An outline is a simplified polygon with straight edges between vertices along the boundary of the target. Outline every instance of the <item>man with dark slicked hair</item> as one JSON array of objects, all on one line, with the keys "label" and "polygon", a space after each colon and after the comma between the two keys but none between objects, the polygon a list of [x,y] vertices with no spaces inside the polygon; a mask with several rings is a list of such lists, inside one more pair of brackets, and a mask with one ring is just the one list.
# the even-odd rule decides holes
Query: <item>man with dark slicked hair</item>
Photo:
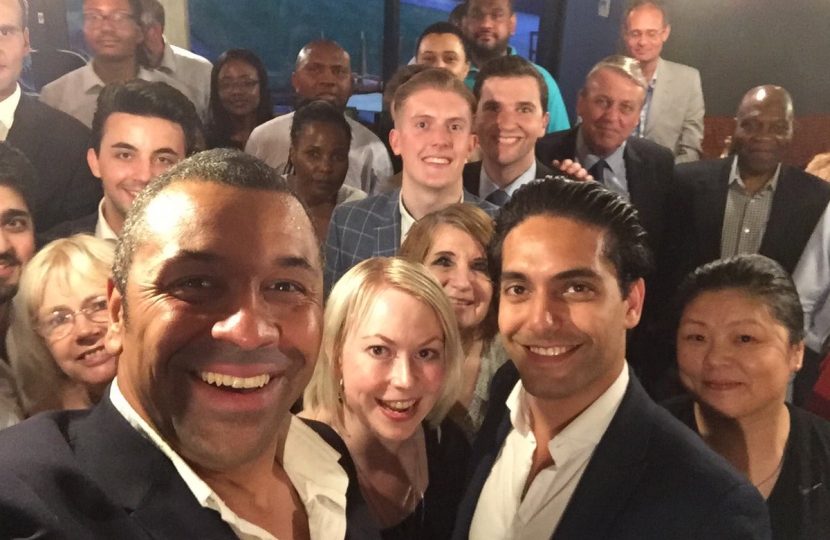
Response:
[{"label": "man with dark slicked hair", "polygon": [[119,358],[117,377],[94,409],[43,414],[0,432],[0,536],[14,538],[225,539],[344,538],[347,477],[339,462],[340,457],[311,428],[288,412],[311,377],[320,343],[322,323],[322,266],[319,248],[307,210],[271,167],[239,151],[221,149],[196,154],[158,177],[139,195],[128,216],[116,250],[113,279],[108,288],[109,327],[104,346]]},{"label": "man with dark slicked hair", "polygon": [[703,538],[768,539],[770,535],[766,506],[758,491],[699,439],[648,397],[625,361],[626,332],[639,322],[645,292],[644,277],[652,261],[636,211],[627,201],[597,183],[554,177],[522,186],[501,211],[488,251],[502,341],[511,359],[495,375],[491,389],[491,405],[473,448],[471,481],[460,506],[454,536],[455,540],[588,538],[592,540],[695,539]]},{"label": "man with dark slicked hair", "polygon": [[[321,39],[309,43],[300,50],[291,79],[299,104],[321,99],[328,101],[344,112],[352,91],[352,74],[349,54],[337,42]],[[349,166],[345,184],[371,194],[379,192],[393,172],[391,162],[385,146],[377,136],[360,123],[346,116],[352,131],[352,138],[349,155]],[[294,112],[273,119],[257,127],[253,130],[245,148],[246,152],[264,161],[277,169],[286,163],[290,146],[290,130]]]}]

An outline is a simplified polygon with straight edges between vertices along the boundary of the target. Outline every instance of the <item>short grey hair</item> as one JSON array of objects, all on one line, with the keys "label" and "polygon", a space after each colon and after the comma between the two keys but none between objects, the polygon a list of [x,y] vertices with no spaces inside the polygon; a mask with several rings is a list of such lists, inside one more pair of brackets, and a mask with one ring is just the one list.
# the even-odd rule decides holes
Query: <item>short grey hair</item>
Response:
[{"label": "short grey hair", "polygon": [[632,81],[646,93],[648,85],[638,61],[632,58],[622,55],[612,55],[602,60],[593,67],[586,77],[585,84],[580,92],[584,95],[593,77],[601,70],[610,70],[622,75]]}]

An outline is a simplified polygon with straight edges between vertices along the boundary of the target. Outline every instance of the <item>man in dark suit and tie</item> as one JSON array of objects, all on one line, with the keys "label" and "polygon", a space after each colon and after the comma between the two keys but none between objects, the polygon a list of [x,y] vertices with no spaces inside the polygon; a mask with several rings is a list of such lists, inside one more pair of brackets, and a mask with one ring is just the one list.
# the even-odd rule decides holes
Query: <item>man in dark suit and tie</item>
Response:
[{"label": "man in dark suit and tie", "polygon": [[548,89],[544,79],[531,63],[518,56],[502,56],[486,62],[478,73],[473,91],[478,102],[475,123],[482,155],[482,161],[467,164],[463,171],[464,188],[469,192],[501,207],[519,187],[537,178],[541,178],[554,173],[550,167],[536,159],[534,148],[537,140],[544,136],[549,119],[547,108]]},{"label": "man in dark suit and tie", "polygon": [[345,493],[348,480],[337,455],[311,428],[288,412],[311,377],[319,348],[322,324],[322,262],[312,223],[305,208],[271,167],[236,150],[211,150],[184,161],[157,178],[136,199],[117,245],[113,276],[108,288],[109,324],[105,347],[119,358],[117,376],[93,410],[44,413],[0,432],[0,538],[22,538],[155,540],[265,538],[345,538]]},{"label": "man in dark suit and tie", "polygon": [[558,176],[520,189],[497,217],[496,232],[488,249],[492,281],[497,292],[499,329],[510,360],[496,373],[491,390],[491,405],[472,451],[469,488],[459,507],[454,540],[485,540],[506,538],[619,540],[770,539],[769,519],[763,498],[747,480],[647,396],[625,360],[626,332],[639,322],[645,291],[643,277],[651,263],[644,232],[631,203],[594,182],[576,182]]},{"label": "man in dark suit and tie", "polygon": [[36,169],[40,182],[29,187],[32,198],[31,210],[39,231],[43,231],[63,221],[77,218],[93,211],[101,195],[101,185],[92,175],[85,159],[90,130],[71,116],[39,102],[36,98],[23,94],[18,83],[24,60],[30,51],[27,17],[28,5],[24,0],[0,0],[0,26],[4,34],[0,42],[0,138],[23,152]]},{"label": "man in dark suit and tie", "polygon": [[338,279],[355,264],[372,257],[394,255],[413,223],[425,215],[453,203],[466,202],[477,205],[493,216],[499,208],[465,191],[462,184],[462,170],[478,141],[472,129],[476,104],[475,97],[463,83],[443,68],[430,68],[415,75],[396,90],[392,105],[395,126],[389,136],[391,146],[395,154],[401,156],[403,165],[401,188],[337,207],[331,217],[326,248],[325,290],[329,292]]}]

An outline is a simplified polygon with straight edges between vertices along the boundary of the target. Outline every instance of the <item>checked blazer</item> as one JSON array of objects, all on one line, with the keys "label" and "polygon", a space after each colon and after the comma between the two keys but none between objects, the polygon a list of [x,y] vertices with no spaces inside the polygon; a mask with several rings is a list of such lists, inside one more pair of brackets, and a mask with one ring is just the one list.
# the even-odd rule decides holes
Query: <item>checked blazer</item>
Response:
[{"label": "checked blazer", "polygon": [[[364,260],[374,257],[387,257],[395,255],[401,243],[401,216],[399,204],[400,188],[392,191],[338,206],[333,213],[329,228],[326,245],[325,290],[327,295],[335,283],[352,267]],[[498,211],[498,207],[480,199],[465,191],[464,201],[478,206],[494,218]]]}]

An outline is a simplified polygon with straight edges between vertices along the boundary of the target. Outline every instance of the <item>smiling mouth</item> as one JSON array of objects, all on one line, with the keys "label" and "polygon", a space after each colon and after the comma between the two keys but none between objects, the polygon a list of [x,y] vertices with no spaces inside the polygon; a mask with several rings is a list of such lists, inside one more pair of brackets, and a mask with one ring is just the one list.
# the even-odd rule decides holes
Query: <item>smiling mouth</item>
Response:
[{"label": "smiling mouth", "polygon": [[416,399],[396,401],[390,401],[375,399],[379,406],[392,412],[397,413],[405,414],[413,411],[418,401]]},{"label": "smiling mouth", "polygon": [[103,345],[95,347],[86,351],[76,358],[81,362],[82,362],[89,367],[96,366],[105,362],[109,361],[112,357],[105,349]]},{"label": "smiling mouth", "polygon": [[427,157],[422,160],[427,163],[439,165],[447,165],[451,163],[451,161],[449,158],[439,157]]},{"label": "smiling mouth", "polygon": [[530,352],[537,355],[541,356],[552,357],[557,357],[565,354],[574,350],[580,346],[576,345],[574,346],[544,347],[535,347],[531,346],[527,347]]},{"label": "smiling mouth", "polygon": [[497,140],[499,144],[515,144],[519,142],[521,138],[517,136],[498,136]]},{"label": "smiling mouth", "polygon": [[238,377],[211,372],[199,371],[198,376],[201,380],[208,384],[219,388],[226,389],[242,390],[259,389],[264,387],[271,381],[271,375],[265,374],[249,377]]}]

